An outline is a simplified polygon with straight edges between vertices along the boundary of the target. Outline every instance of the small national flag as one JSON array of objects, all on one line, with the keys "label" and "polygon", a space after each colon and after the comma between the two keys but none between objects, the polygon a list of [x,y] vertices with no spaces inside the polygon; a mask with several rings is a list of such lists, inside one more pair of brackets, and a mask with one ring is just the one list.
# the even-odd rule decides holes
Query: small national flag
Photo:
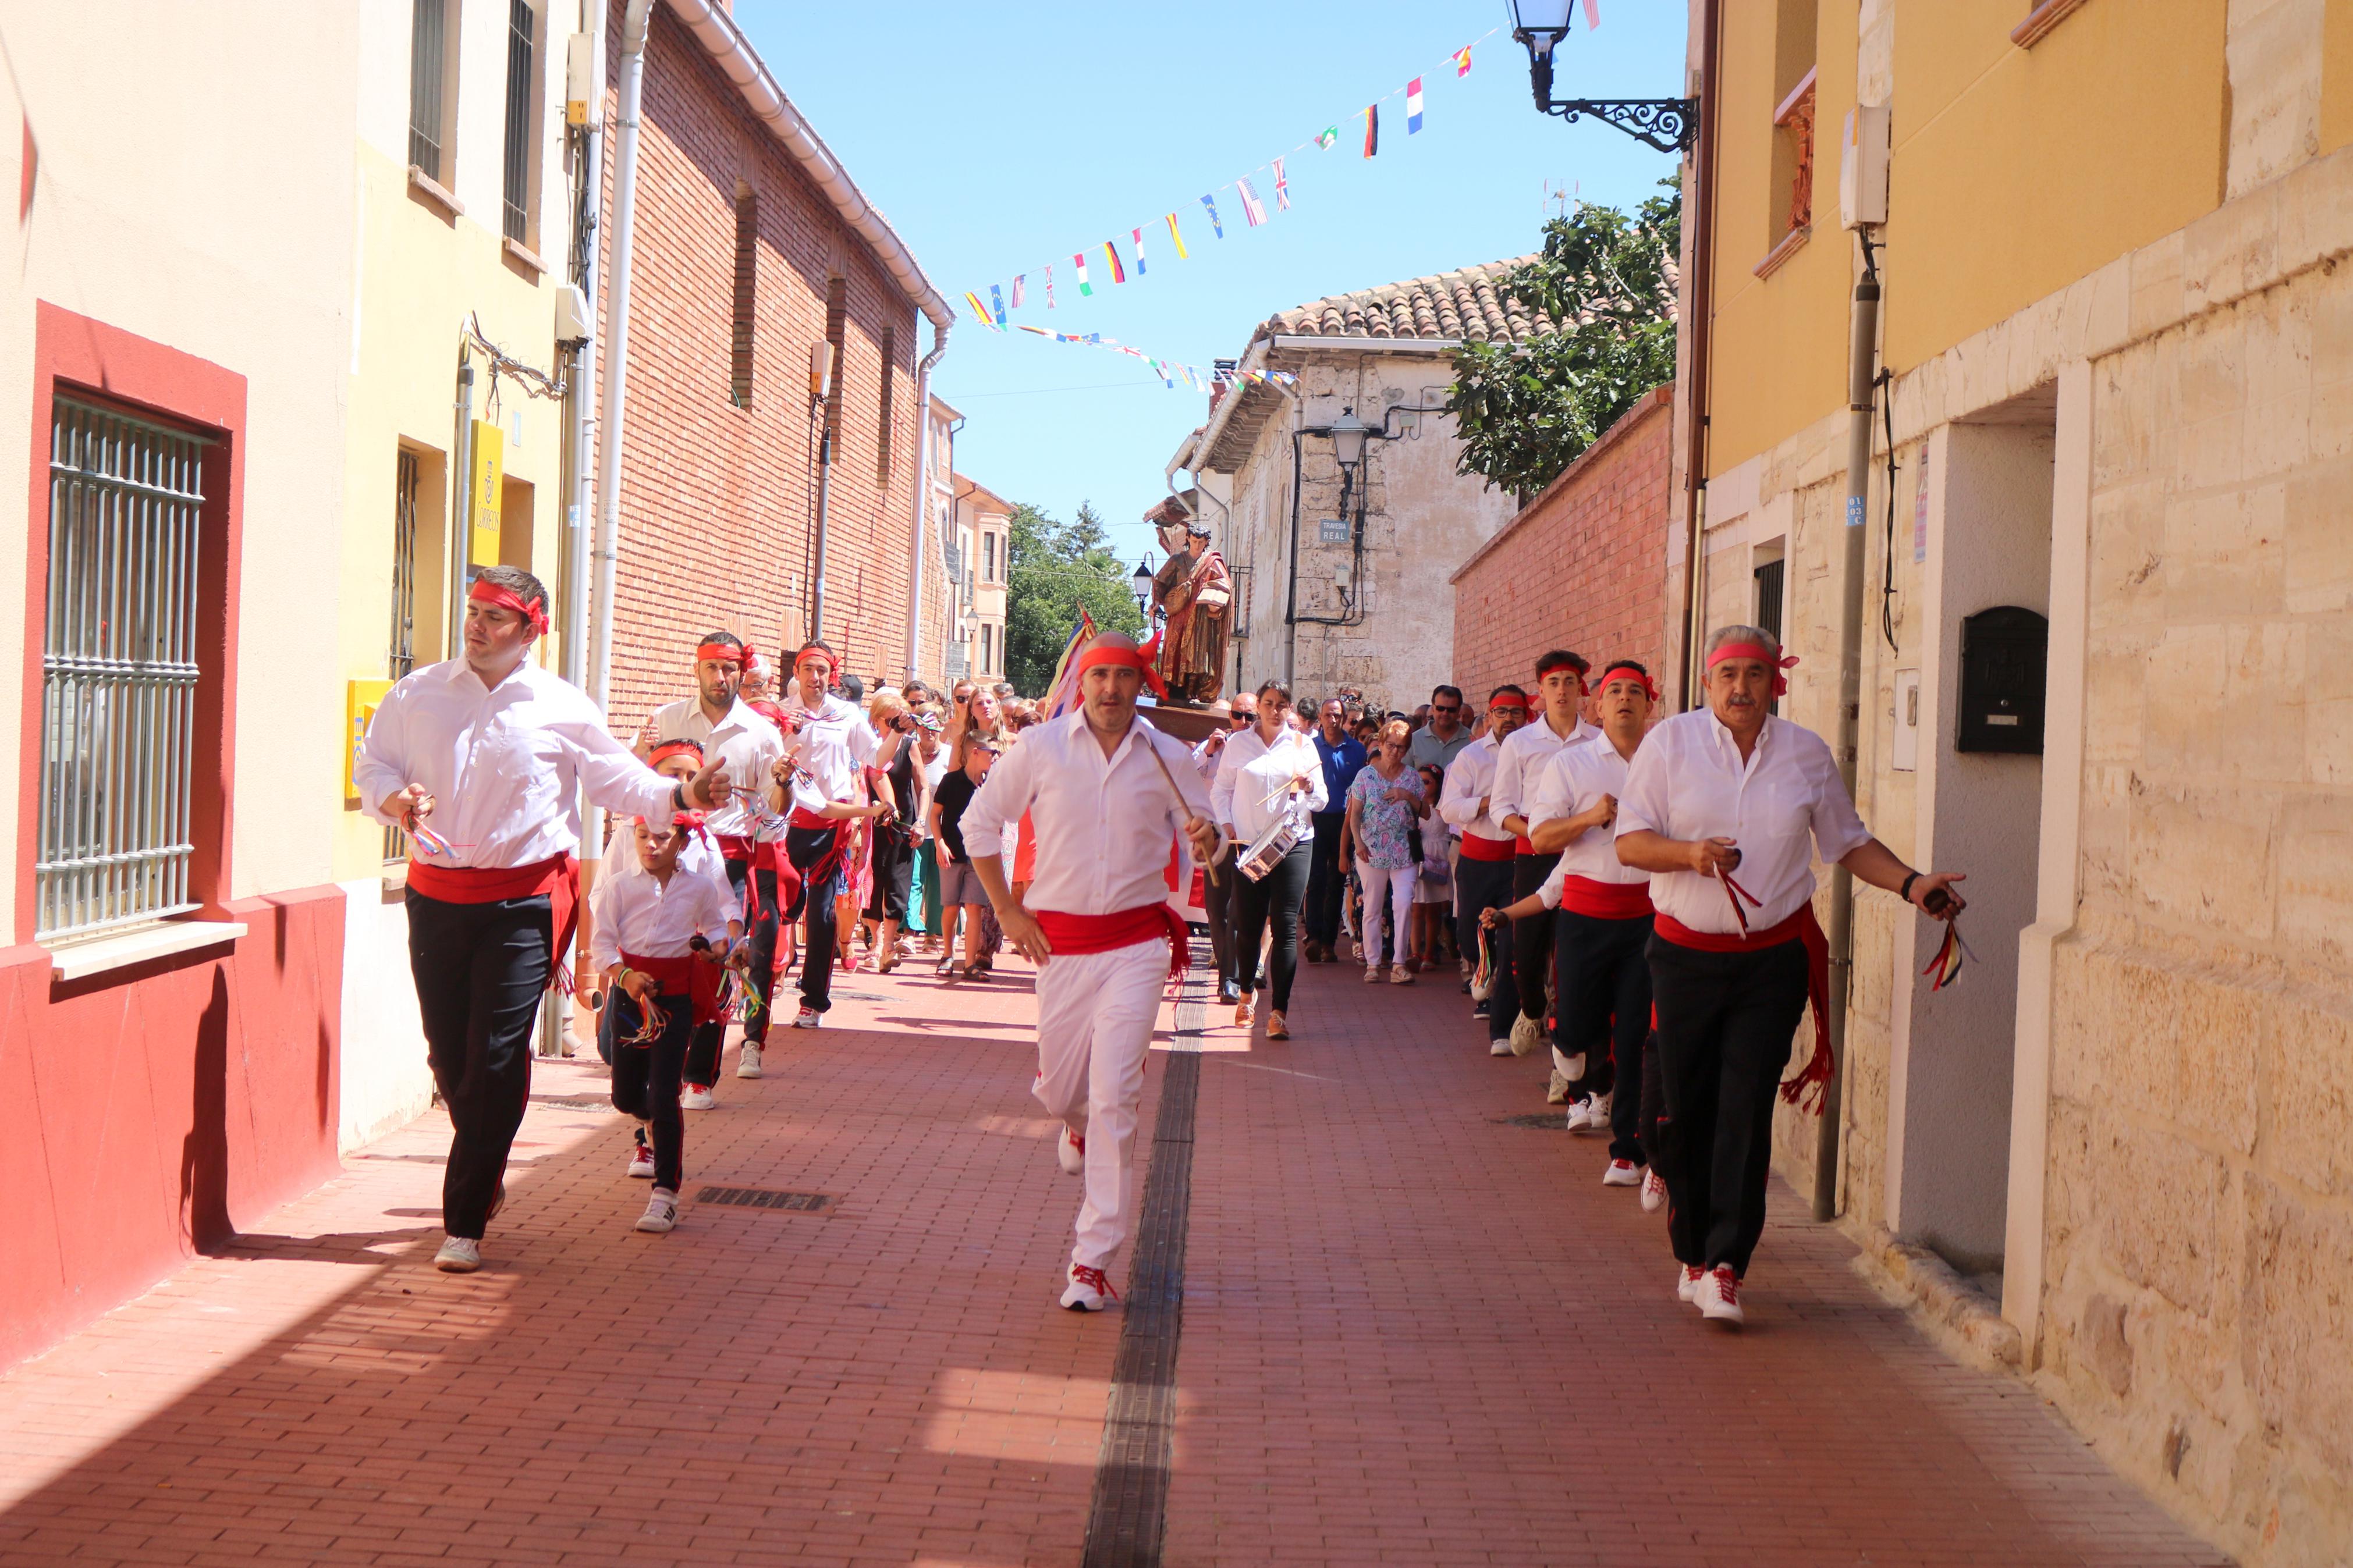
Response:
[{"label": "small national flag", "polygon": [[1452,57],[1457,67],[1458,79],[1467,76],[1472,69],[1472,46],[1465,46]]},{"label": "small national flag", "polygon": [[1000,285],[992,283],[990,287],[990,295],[992,306],[992,313],[997,325],[1001,329],[1007,324],[1007,317]]},{"label": "small national flag", "polygon": [[1599,25],[1599,0],[1583,0],[1583,8],[1588,30],[1598,29]]},{"label": "small national flag", "polygon": [[1173,211],[1166,215],[1166,223],[1175,247],[1180,259],[1188,258],[1188,253],[1183,241],[1177,222],[1176,215]]},{"label": "small national flag", "polygon": [[1135,258],[1135,271],[1139,278],[1146,275],[1146,264],[1145,247],[1140,227],[1130,230],[1134,249]]},{"label": "small national flag", "polygon": [[1265,209],[1248,178],[1244,177],[1238,181],[1237,187],[1243,207],[1248,226],[1259,226],[1266,221]]},{"label": "small national flag", "polygon": [[1125,279],[1125,272],[1113,242],[1106,241],[1103,247],[1109,259],[1113,278],[1115,284],[1124,283]]},{"label": "small national flag", "polygon": [[1213,195],[1204,195],[1200,201],[1208,212],[1216,238],[1222,239],[1222,226],[1214,203]]},{"label": "small national flag", "polygon": [[965,296],[975,318],[985,326],[993,325],[993,319],[987,308],[975,291],[967,291]]},{"label": "small national flag", "polygon": [[1091,297],[1092,290],[1087,274],[1085,259],[1083,254],[1074,254],[1072,260],[1082,297]]},{"label": "small national flag", "polygon": [[1315,137],[1315,143],[1320,148],[1328,149],[1336,142],[1338,133],[1336,125],[1331,125]]},{"label": "small national flag", "polygon": [[1011,304],[1015,309],[1022,308],[1025,302],[1025,284],[1026,275],[1017,275],[1011,284]]},{"label": "small national flag", "polygon": [[1361,156],[1367,159],[1377,156],[1378,149],[1378,105],[1376,103],[1368,106],[1365,113],[1366,130]]},{"label": "small national flag", "polygon": [[1422,127],[1423,118],[1422,79],[1418,77],[1409,83],[1406,100],[1409,135],[1418,133]]},{"label": "small national flag", "polygon": [[1044,279],[1047,308],[1050,310],[1055,307],[1052,273],[1050,264],[1044,268]]},{"label": "small national flag", "polygon": [[1277,210],[1290,210],[1291,205],[1283,158],[1274,158],[1271,164],[1275,182],[1274,186]]}]

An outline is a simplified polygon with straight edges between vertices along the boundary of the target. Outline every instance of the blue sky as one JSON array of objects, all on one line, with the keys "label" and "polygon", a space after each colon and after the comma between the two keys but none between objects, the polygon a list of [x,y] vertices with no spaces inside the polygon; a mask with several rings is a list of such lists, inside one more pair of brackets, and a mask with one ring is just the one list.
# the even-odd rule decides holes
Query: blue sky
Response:
[{"label": "blue sky", "polygon": [[[1275,311],[1321,296],[1525,253],[1535,247],[1551,185],[1601,203],[1631,206],[1672,170],[1672,162],[1608,127],[1537,116],[1530,100],[1526,56],[1503,28],[1476,46],[1471,75],[1456,79],[1450,53],[1507,21],[1502,0],[1310,5],[1295,0],[1190,0],[1183,5],[786,5],[780,0],[735,0],[734,15],[777,78],[952,301],[1027,273],[1030,307],[1012,318],[1071,332],[1101,332],[1159,356],[1201,364],[1240,353],[1255,324]],[[1207,399],[1118,354],[958,322],[934,389],[965,414],[955,466],[996,491],[1066,518],[1090,499],[1130,561],[1152,544],[1139,516],[1166,490],[1161,470],[1182,436],[1204,418]],[[1577,29],[1563,48],[1556,95],[1664,97],[1681,92],[1685,20],[1682,0],[1601,0],[1599,30]],[[1293,207],[1275,213],[1271,175],[1252,176],[1270,221],[1249,229],[1232,191],[1217,190],[1225,238],[1212,238],[1198,197],[1285,153]],[[1176,209],[1191,258],[1178,261],[1162,227],[1146,228],[1146,273],[1113,286],[1100,248]],[[1360,157],[1364,105],[1396,91],[1382,106],[1379,156]],[[1424,78],[1424,129],[1407,135],[1402,89],[1413,75]],[[1087,248],[1094,296],[1079,299],[1068,262]],[[1336,121],[1337,145],[1290,152]],[[1042,271],[1054,264],[1057,308],[1044,310]]]}]

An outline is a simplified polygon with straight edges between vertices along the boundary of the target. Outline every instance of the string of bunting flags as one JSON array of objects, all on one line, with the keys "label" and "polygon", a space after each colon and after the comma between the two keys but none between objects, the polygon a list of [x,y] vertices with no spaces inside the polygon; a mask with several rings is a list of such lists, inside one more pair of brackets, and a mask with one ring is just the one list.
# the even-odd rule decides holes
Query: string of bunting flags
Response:
[{"label": "string of bunting flags", "polygon": [[[1187,363],[1155,357],[1099,333],[1071,333],[1010,321],[1010,314],[1030,306],[1030,273],[1023,272],[1004,282],[965,292],[964,300],[973,320],[993,331],[1018,330],[1058,342],[1101,348],[1145,362],[1171,389],[1182,385],[1200,390],[1217,383],[1250,380],[1296,383],[1289,373],[1207,371]],[[1206,225],[1213,239],[1223,240],[1229,214],[1238,206],[1243,228],[1256,228],[1293,205],[1286,161],[1309,148],[1328,149],[1338,143],[1341,122],[1335,121],[1310,139],[1198,198],[1201,212],[1190,221]],[[1166,212],[1155,222],[1130,226],[1124,257],[1117,235],[1095,247],[1071,253],[1064,275],[1064,290],[1082,299],[1094,297],[1099,276],[1110,288],[1148,276],[1147,235],[1155,239],[1165,228],[1167,244],[1180,262],[1191,257],[1179,216],[1189,205]],[[1425,126],[1424,78],[1417,74],[1402,87],[1373,101],[1351,119],[1363,121],[1362,158],[1378,156],[1381,107],[1402,94],[1407,135],[1419,134]],[[1474,50],[1504,29],[1499,26],[1446,56],[1457,80],[1471,74]],[[1045,310],[1058,309],[1056,260],[1037,269]],[[1599,26],[1599,0],[1583,0],[1588,29]],[[1254,181],[1267,178],[1272,208]],[[1231,192],[1228,213],[1220,213],[1219,198]]]}]

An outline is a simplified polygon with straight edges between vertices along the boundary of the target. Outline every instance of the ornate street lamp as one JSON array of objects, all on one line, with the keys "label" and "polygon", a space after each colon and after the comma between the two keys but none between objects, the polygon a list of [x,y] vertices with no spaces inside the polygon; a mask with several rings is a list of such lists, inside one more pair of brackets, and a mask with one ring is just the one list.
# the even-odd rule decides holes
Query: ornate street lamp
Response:
[{"label": "ornate street lamp", "polygon": [[1561,115],[1568,123],[1590,114],[1659,152],[1675,153],[1688,152],[1696,135],[1697,102],[1695,99],[1609,100],[1576,99],[1556,100],[1551,97],[1554,51],[1568,32],[1576,0],[1509,0],[1514,20],[1514,37],[1525,45],[1530,58],[1533,95],[1539,112]]},{"label": "ornate street lamp", "polygon": [[1341,468],[1352,477],[1363,460],[1368,427],[1355,416],[1351,407],[1344,407],[1341,416],[1327,428],[1334,444],[1335,458]]},{"label": "ornate street lamp", "polygon": [[1155,583],[1155,574],[1151,564],[1150,552],[1145,556],[1136,568],[1131,579],[1132,589],[1137,601],[1139,611],[1148,616],[1151,595]]}]

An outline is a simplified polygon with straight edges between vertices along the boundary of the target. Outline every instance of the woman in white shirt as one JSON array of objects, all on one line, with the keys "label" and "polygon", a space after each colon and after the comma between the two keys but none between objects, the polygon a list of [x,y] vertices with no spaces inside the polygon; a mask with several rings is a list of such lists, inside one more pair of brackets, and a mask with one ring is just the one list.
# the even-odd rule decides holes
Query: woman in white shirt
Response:
[{"label": "woman in white shirt", "polygon": [[[1778,639],[1756,626],[1730,626],[1710,634],[1704,650],[1706,705],[1652,728],[1631,760],[1615,817],[1615,844],[1621,864],[1649,871],[1654,925],[1649,949],[1664,1104],[1656,1154],[1670,1192],[1670,1234],[1680,1266],[1677,1294],[1715,1321],[1741,1322],[1738,1286],[1763,1230],[1776,1095],[1798,1102],[1829,1079],[1826,943],[1812,913],[1812,854],[1948,921],[1962,910],[1957,874],[1915,872],[1869,833],[1858,816],[1826,742],[1767,710],[1785,687]],[[1817,1017],[1813,1058],[1794,1079],[1780,1082],[1799,1019],[1810,999]]]},{"label": "woman in white shirt", "polygon": [[[1288,1038],[1287,1011],[1298,958],[1299,916],[1311,866],[1314,833],[1311,815],[1326,807],[1326,789],[1321,758],[1309,737],[1290,724],[1291,691],[1282,681],[1269,680],[1256,692],[1258,720],[1250,728],[1230,737],[1224,748],[1210,798],[1214,818],[1227,835],[1245,847],[1280,819],[1288,820],[1298,832],[1290,850],[1262,878],[1241,878],[1234,887],[1234,959],[1240,994],[1234,1022],[1246,1027],[1251,1020],[1261,940],[1271,921],[1273,939],[1269,964],[1271,994],[1266,1026],[1270,1039]],[[1238,858],[1226,874],[1240,877]]]}]

